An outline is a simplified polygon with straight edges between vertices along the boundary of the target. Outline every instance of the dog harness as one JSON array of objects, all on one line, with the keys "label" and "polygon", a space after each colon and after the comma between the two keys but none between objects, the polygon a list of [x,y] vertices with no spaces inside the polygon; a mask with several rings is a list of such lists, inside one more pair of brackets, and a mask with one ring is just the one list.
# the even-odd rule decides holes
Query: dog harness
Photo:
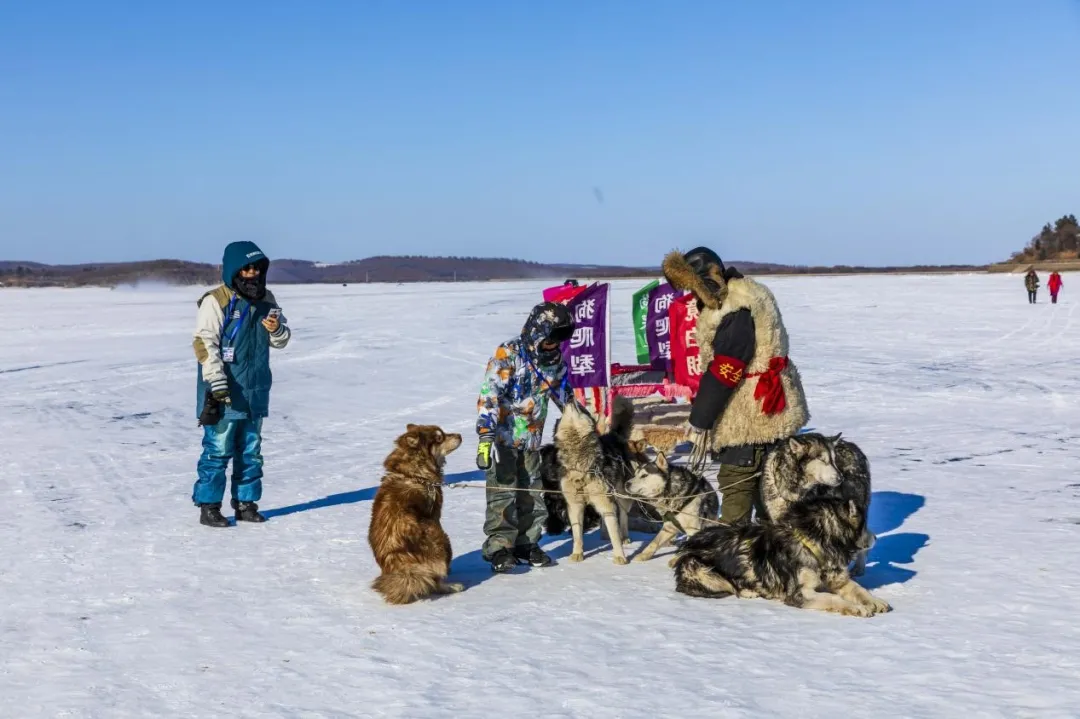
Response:
[{"label": "dog harness", "polygon": [[798,529],[793,529],[793,534],[800,542],[814,557],[819,563],[824,564],[825,560],[821,548],[815,543],[807,537]]}]

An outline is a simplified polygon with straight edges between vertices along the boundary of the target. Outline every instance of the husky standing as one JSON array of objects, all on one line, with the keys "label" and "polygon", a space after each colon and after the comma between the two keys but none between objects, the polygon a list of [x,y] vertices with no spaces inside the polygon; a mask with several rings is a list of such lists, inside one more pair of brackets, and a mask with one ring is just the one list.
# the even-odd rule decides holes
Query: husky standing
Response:
[{"label": "husky standing", "polygon": [[[562,493],[557,450],[553,444],[547,444],[540,448],[540,477],[544,492],[543,499],[547,513],[543,532],[550,536],[563,535],[571,526],[566,500]],[[585,510],[583,529],[586,533],[600,526],[602,518],[590,504]],[[558,421],[555,426],[557,431]]]},{"label": "husky standing", "polygon": [[[544,493],[543,497],[547,513],[544,530],[548,536],[558,536],[567,532],[571,525],[567,504],[561,488],[561,472],[558,462],[558,451],[554,444],[547,444],[540,448],[540,475]],[[636,472],[638,468],[652,461],[647,454],[648,446],[644,440],[630,440],[627,445],[630,453],[631,468]],[[599,526],[604,540],[610,539],[598,513],[592,505],[586,505],[583,526],[584,534]],[[636,516],[632,507],[630,521],[631,530],[635,528],[635,518],[641,522],[636,526],[647,533],[655,533],[648,510],[643,510],[637,507],[642,516]],[[560,423],[556,420],[555,431],[557,432]]]},{"label": "husky standing", "polygon": [[729,524],[748,518],[755,505],[761,516],[758,485],[767,445],[795,435],[810,418],[798,371],[788,355],[788,336],[775,298],[767,287],[725,266],[717,253],[701,246],[685,254],[673,251],[663,261],[663,274],[673,287],[692,291],[700,314],[695,329],[703,376],[691,409],[689,437],[694,446],[689,467],[699,473],[710,450],[719,454],[720,468],[717,478],[722,497],[721,520]]},{"label": "husky standing", "polygon": [[708,481],[684,467],[669,464],[664,453],[660,451],[654,461],[640,467],[625,488],[629,494],[639,496],[666,518],[663,527],[653,540],[633,560],[639,562],[647,561],[682,531],[688,536],[696,534],[708,520],[718,520],[719,502],[715,491]]},{"label": "husky standing", "polygon": [[579,562],[583,560],[583,529],[586,507],[591,505],[600,515],[612,544],[615,565],[628,564],[622,544],[629,542],[629,513],[633,503],[626,495],[626,483],[634,473],[629,442],[633,420],[633,405],[627,398],[617,396],[613,402],[608,432],[601,434],[594,418],[576,401],[568,402],[555,433],[555,439],[561,488],[567,504],[573,539],[570,561]]},{"label": "husky standing", "polygon": [[[779,442],[770,450],[765,460],[761,482],[762,498],[770,522],[784,523],[792,504],[812,494],[832,496],[855,502],[862,512],[868,513],[871,496],[871,484],[869,460],[856,444],[841,439],[841,435],[826,437],[816,433],[808,433]],[[868,530],[863,542],[866,546],[857,553],[853,575],[860,576],[865,572],[868,550],[874,545],[874,535]]]}]

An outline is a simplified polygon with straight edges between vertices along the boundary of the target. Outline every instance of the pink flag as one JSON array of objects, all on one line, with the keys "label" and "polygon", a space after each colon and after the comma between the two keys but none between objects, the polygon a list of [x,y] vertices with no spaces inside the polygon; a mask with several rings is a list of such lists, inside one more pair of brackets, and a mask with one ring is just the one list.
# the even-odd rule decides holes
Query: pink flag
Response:
[{"label": "pink flag", "polygon": [[578,286],[567,284],[557,286],[548,288],[543,291],[543,302],[549,302],[566,303],[588,288],[584,285]]}]

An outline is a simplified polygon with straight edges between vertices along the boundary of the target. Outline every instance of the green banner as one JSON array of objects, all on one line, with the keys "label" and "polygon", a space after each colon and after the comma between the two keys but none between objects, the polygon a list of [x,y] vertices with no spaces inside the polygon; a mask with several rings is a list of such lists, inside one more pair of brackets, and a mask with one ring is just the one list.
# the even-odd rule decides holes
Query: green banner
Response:
[{"label": "green banner", "polygon": [[659,285],[659,280],[654,280],[633,295],[633,319],[637,359],[637,364],[650,364],[650,355],[646,332],[647,319],[648,313],[649,293]]}]

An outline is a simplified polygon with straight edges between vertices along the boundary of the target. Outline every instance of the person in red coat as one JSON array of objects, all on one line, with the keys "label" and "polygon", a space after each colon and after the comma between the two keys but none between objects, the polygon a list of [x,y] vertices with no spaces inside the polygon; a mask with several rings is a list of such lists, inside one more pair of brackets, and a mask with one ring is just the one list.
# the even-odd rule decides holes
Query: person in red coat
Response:
[{"label": "person in red coat", "polygon": [[1050,276],[1048,283],[1048,288],[1052,299],[1052,303],[1056,304],[1057,302],[1058,295],[1063,284],[1060,274],[1055,271]]}]

